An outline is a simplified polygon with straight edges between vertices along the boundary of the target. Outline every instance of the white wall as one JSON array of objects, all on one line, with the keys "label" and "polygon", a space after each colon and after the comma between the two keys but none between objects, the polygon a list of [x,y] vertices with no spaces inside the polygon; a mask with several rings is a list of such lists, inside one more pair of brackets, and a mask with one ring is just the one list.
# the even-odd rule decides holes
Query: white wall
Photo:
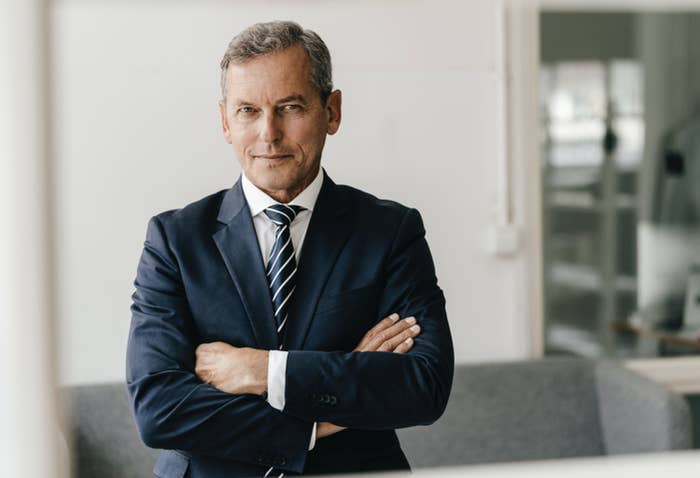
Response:
[{"label": "white wall", "polygon": [[495,152],[499,141],[497,3],[491,0],[452,1],[242,2],[132,2],[63,0],[55,3],[53,17],[56,171],[56,193],[59,325],[62,355],[62,382],[73,383],[122,379],[132,285],[148,218],[162,210],[180,207],[211,192],[231,186],[239,174],[238,164],[221,136],[216,103],[218,96],[218,63],[231,36],[253,22],[274,19],[292,19],[318,32],[329,45],[335,66],[335,85],[344,91],[344,118],[340,133],[328,140],[323,163],[333,179],[418,208],[424,217],[441,284],[445,291],[458,362],[526,357],[529,349],[529,331],[522,305],[525,288],[517,260],[497,259],[484,253],[480,238],[493,220],[497,186]]}]

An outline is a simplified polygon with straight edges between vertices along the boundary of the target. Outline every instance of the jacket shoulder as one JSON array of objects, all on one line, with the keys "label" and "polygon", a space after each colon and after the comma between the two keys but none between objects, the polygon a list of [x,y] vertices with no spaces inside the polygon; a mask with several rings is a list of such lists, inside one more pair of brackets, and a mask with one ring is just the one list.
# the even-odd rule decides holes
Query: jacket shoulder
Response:
[{"label": "jacket shoulder", "polygon": [[223,189],[190,203],[180,208],[172,209],[158,213],[154,217],[164,224],[183,222],[187,222],[213,216],[215,220],[221,206],[221,202],[228,189]]},{"label": "jacket shoulder", "polygon": [[360,216],[373,216],[387,220],[393,218],[402,219],[412,208],[393,200],[380,198],[372,194],[347,185],[338,185],[339,190],[345,195],[348,203],[352,205],[352,208],[356,210]]},{"label": "jacket shoulder", "polygon": [[224,189],[188,204],[180,208],[163,211],[155,215],[152,220],[156,220],[166,229],[179,229],[184,228],[199,227],[210,224],[215,224],[216,220],[222,200],[228,189]]}]

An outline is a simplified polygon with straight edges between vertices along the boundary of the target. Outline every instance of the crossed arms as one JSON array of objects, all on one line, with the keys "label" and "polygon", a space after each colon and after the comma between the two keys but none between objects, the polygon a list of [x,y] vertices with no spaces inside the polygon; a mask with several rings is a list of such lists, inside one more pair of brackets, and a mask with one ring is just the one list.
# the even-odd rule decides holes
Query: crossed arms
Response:
[{"label": "crossed arms", "polygon": [[[144,443],[155,448],[175,449],[255,464],[261,449],[272,450],[287,457],[284,469],[302,472],[313,422],[328,422],[335,426],[363,429],[391,429],[431,423],[442,414],[449,396],[453,370],[453,352],[442,292],[438,287],[420,216],[415,210],[407,210],[399,227],[384,267],[384,281],[378,309],[382,316],[392,311],[403,317],[414,316],[421,328],[411,347],[398,353],[368,349],[368,341],[351,352],[290,351],[287,359],[285,407],[282,413],[253,393],[230,393],[219,389],[201,380],[196,371],[205,376],[204,362],[197,363],[196,331],[185,293],[176,256],[168,243],[164,225],[158,217],[151,220],[137,274],[127,355],[127,383],[134,415]],[[334,406],[320,406],[312,397],[330,395],[338,397]],[[261,375],[253,373],[246,392],[260,391]],[[226,389],[226,379],[209,377],[209,381]],[[244,348],[238,352],[258,354],[267,352]],[[319,432],[329,431],[333,431],[332,425],[323,425]],[[244,361],[243,365],[243,375],[251,373]],[[198,355],[204,361],[205,346]]]},{"label": "crossed arms", "polygon": [[[268,351],[246,347],[237,347],[221,342],[199,344],[195,352],[196,357],[195,374],[203,381],[226,393],[262,395],[266,390],[268,382]],[[383,352],[406,353],[412,348],[416,336],[421,332],[414,316],[401,320],[398,314],[394,313],[382,320],[366,333],[354,351],[359,352]],[[347,428],[327,422],[318,423],[317,435],[318,439],[334,434]]]}]

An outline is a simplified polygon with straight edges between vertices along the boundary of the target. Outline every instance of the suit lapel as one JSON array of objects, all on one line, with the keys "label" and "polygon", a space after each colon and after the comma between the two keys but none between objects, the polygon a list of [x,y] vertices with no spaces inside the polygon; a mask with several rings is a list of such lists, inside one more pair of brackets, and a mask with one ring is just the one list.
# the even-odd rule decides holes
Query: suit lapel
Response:
[{"label": "suit lapel", "polygon": [[349,216],[349,207],[342,190],[324,173],[324,181],[315,205],[304,241],[296,275],[297,284],[289,311],[290,322],[287,326],[284,348],[288,350],[298,350],[302,348],[319,298],[340,252],[346,243],[352,228]]},{"label": "suit lapel", "polygon": [[258,347],[270,350],[278,349],[278,339],[274,323],[272,306],[262,258],[250,212],[242,191],[241,179],[225,194],[217,219],[226,226],[212,235],[214,240],[237,289],[254,333]]}]

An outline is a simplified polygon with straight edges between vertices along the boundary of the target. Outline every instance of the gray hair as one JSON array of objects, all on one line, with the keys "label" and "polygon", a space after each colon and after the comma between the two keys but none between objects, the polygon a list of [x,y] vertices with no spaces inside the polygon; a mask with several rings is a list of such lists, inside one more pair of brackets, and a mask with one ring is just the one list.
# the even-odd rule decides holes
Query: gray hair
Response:
[{"label": "gray hair", "polygon": [[254,24],[237,35],[231,40],[220,64],[221,68],[221,82],[222,98],[226,101],[226,75],[229,64],[241,64],[253,58],[274,52],[283,50],[295,45],[301,45],[307,53],[310,60],[311,70],[311,82],[317,89],[324,105],[332,90],[332,68],[329,50],[324,42],[315,32],[303,28],[295,22],[289,21],[275,21]]}]

